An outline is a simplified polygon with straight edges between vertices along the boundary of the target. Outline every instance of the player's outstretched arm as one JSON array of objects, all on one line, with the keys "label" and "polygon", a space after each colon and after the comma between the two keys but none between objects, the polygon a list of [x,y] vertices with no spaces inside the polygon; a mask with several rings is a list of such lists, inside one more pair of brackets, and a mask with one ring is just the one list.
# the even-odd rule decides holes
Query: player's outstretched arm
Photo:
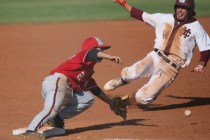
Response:
[{"label": "player's outstretched arm", "polygon": [[120,57],[118,56],[113,56],[109,54],[107,54],[103,52],[98,52],[97,55],[98,58],[107,59],[114,62],[119,64],[123,64],[123,63]]}]

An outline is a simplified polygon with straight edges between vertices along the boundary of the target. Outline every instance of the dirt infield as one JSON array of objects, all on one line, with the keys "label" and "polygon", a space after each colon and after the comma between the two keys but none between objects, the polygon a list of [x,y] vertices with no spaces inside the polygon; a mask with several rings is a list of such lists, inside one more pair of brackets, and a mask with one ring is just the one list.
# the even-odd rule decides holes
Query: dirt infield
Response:
[{"label": "dirt infield", "polygon": [[[124,65],[120,65],[114,64],[105,60],[94,68],[96,72],[94,77],[102,88],[104,83],[113,78],[118,77],[122,68],[129,65],[142,58],[153,48],[154,40],[154,30],[146,25],[138,21],[132,20],[131,21],[93,22],[78,23],[40,24],[0,25],[0,62],[1,66],[0,73],[1,80],[0,81],[1,93],[0,104],[0,136],[2,140],[12,140],[17,138],[12,135],[12,130],[18,128],[27,126],[35,115],[43,108],[43,101],[40,93],[42,80],[49,72],[52,69],[79,50],[83,40],[90,36],[97,36],[101,38],[104,43],[112,45],[112,48],[106,52],[121,56],[124,61]],[[129,107],[128,114],[128,120],[124,122],[119,117],[114,115],[106,104],[95,98],[95,104],[87,111],[69,120],[65,121],[67,131],[67,135],[60,137],[48,138],[54,140],[60,139],[65,140],[209,140],[210,134],[210,65],[207,66],[204,74],[200,74],[189,72],[196,65],[199,60],[199,51],[195,49],[194,57],[190,65],[186,68],[182,69],[176,81],[158,97],[158,99],[147,109],[141,109],[137,107]],[[149,79],[145,79],[134,81],[130,84],[113,91],[107,92],[109,96],[124,95],[133,93]],[[210,36],[210,18],[199,18],[199,20]],[[185,117],[183,111],[189,108],[192,112],[192,117]]]}]

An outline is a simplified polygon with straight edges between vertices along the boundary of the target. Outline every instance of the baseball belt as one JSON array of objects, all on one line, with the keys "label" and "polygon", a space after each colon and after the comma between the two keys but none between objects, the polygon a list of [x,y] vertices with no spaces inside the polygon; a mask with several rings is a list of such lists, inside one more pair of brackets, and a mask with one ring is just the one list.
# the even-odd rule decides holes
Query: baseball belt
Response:
[{"label": "baseball belt", "polygon": [[160,50],[156,49],[153,50],[165,61],[165,62],[169,64],[173,67],[178,70],[180,67],[169,59],[166,55],[163,54]]}]

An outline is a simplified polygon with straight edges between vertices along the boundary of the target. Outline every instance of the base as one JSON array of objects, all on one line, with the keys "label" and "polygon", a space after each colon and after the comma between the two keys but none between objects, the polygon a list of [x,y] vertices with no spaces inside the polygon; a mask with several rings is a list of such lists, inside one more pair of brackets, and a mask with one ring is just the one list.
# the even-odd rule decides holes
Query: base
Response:
[{"label": "base", "polygon": [[[37,133],[40,133],[44,135],[45,137],[49,137],[62,135],[66,133],[66,130],[61,128],[49,127],[43,127],[37,131],[39,132]],[[21,128],[13,130],[12,134],[15,135],[17,135],[22,134],[26,132],[27,128],[25,127],[26,128]]]}]

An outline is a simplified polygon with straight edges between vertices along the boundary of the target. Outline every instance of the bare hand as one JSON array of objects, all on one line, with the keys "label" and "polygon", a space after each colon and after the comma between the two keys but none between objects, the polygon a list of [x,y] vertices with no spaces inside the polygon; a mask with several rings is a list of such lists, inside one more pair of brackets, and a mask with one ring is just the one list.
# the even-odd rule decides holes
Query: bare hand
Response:
[{"label": "bare hand", "polygon": [[119,64],[123,64],[123,63],[120,57],[116,56],[112,56],[110,60],[114,62]]},{"label": "bare hand", "polygon": [[204,71],[203,72],[204,67],[202,65],[198,65],[190,72],[194,72],[203,73]]},{"label": "bare hand", "polygon": [[113,0],[113,3],[118,3],[122,6],[124,6],[126,2],[126,0]]}]

